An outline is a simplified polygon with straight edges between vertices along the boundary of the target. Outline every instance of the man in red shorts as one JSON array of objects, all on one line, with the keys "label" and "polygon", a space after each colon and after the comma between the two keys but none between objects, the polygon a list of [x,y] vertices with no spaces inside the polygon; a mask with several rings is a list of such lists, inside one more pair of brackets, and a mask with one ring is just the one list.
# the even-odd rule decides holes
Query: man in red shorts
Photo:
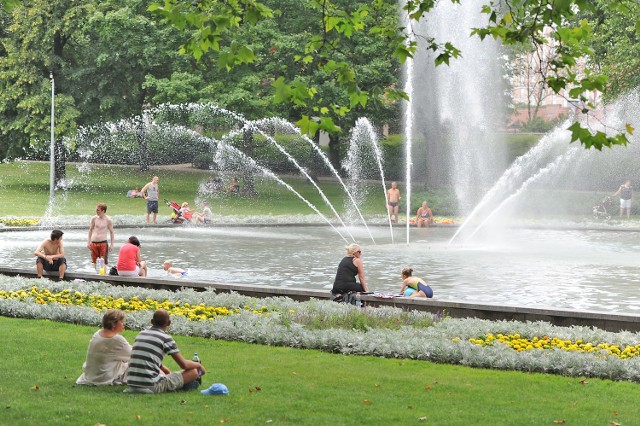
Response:
[{"label": "man in red shorts", "polygon": [[[112,251],[114,242],[114,231],[112,219],[106,215],[107,207],[105,203],[99,203],[96,208],[96,215],[91,218],[87,246],[91,252],[92,262],[95,265],[97,258],[103,258],[106,266],[108,263],[108,253]],[[110,235],[110,244],[107,243],[107,231]]]}]

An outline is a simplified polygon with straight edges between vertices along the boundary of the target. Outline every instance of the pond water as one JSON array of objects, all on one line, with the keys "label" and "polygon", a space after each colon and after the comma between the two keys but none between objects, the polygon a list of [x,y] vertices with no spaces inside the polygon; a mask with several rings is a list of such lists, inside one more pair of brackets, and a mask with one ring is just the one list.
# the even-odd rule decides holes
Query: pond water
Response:
[{"label": "pond water", "polygon": [[[433,288],[436,299],[518,306],[570,309],[619,313],[640,313],[640,272],[638,232],[625,231],[513,229],[488,243],[457,245],[448,245],[454,230],[449,228],[413,229],[411,244],[391,243],[388,227],[371,227],[377,245],[373,244],[364,230],[355,228],[351,230],[357,240],[362,242],[365,273],[371,291],[398,292],[401,284],[400,271],[404,266],[412,266],[415,275],[425,278]],[[143,259],[148,261],[151,277],[166,277],[161,263],[168,258],[177,266],[188,270],[188,279],[218,282],[330,290],[338,263],[343,256],[345,243],[331,228],[322,226],[240,227],[217,227],[133,228],[117,228],[115,248],[110,263],[115,264],[118,249],[131,234],[140,238]],[[0,233],[0,263],[7,267],[34,268],[33,251],[42,240],[49,237],[49,231],[33,230]],[[87,230],[67,230],[63,238],[70,272],[92,272],[89,252],[86,246]],[[404,229],[397,228],[394,241],[401,241]]]}]

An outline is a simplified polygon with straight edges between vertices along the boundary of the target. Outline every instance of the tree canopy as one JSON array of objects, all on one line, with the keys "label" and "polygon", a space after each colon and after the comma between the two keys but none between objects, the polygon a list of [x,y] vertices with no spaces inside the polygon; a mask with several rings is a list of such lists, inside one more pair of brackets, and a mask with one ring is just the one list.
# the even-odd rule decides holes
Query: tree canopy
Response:
[{"label": "tree canopy", "polygon": [[[402,5],[403,23],[399,24],[394,14],[389,13],[389,6],[396,3],[380,0],[359,3],[339,0],[303,0],[304,6],[316,17],[317,27],[304,36],[304,53],[295,57],[300,72],[290,77],[282,76],[273,83],[278,101],[290,102],[302,107],[309,107],[320,119],[312,124],[311,116],[303,113],[298,123],[304,130],[336,130],[332,120],[327,119],[329,111],[341,116],[378,98],[381,102],[406,98],[407,94],[393,87],[364,90],[353,63],[340,57],[343,46],[360,33],[372,34],[385,41],[392,51],[392,57],[402,62],[413,56],[418,46],[411,34],[412,23],[426,17],[438,3],[434,0],[406,0]],[[580,17],[599,12],[615,14],[636,35],[640,34],[640,16],[627,13],[638,8],[632,0],[600,0],[597,4],[590,0],[488,0],[481,8],[487,16],[487,25],[472,30],[472,35],[497,39],[506,45],[530,43],[534,46],[548,44],[552,38],[559,46],[552,62],[552,72],[545,77],[545,84],[558,94],[566,93],[570,99],[579,102],[584,114],[596,107],[590,103],[584,93],[595,90],[606,93],[609,80],[605,73],[609,68],[579,70],[578,59],[593,56],[595,52],[591,45],[593,28],[589,21]],[[215,51],[221,64],[228,68],[254,62],[256,54],[250,46],[239,41],[233,35],[238,28],[255,26],[258,22],[276,19],[281,11],[268,3],[251,0],[201,0],[194,2],[179,0],[166,0],[151,4],[150,10],[185,33],[185,40],[181,49],[198,59],[210,51]],[[570,126],[572,141],[579,140],[586,147],[600,149],[606,146],[626,145],[634,129],[629,126],[607,132],[592,129],[577,122]],[[329,104],[318,96],[317,81],[302,79],[300,75],[310,68],[322,73],[346,93],[347,100],[339,105]],[[425,36],[419,46],[436,52],[436,64],[447,64],[463,53],[450,43]],[[454,4],[466,0],[451,0]]]}]

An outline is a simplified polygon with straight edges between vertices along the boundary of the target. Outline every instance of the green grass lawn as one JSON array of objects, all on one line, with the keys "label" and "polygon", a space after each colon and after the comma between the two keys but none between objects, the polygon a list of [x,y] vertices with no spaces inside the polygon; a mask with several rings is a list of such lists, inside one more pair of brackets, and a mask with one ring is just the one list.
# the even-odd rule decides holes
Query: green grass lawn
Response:
[{"label": "green grass lawn", "polygon": [[[94,213],[95,205],[100,202],[107,202],[109,215],[138,214],[144,215],[146,208],[145,200],[125,198],[128,189],[145,186],[155,174],[160,177],[160,197],[181,203],[186,200],[193,207],[199,184],[212,175],[209,171],[187,168],[152,168],[147,172],[140,172],[137,167],[92,165],[89,172],[79,172],[77,166],[69,164],[67,168],[67,178],[73,183],[68,191],[56,190],[56,215],[89,215]],[[49,164],[40,162],[15,162],[0,164],[0,195],[3,201],[0,216],[27,216],[38,217],[44,215],[49,199]],[[257,197],[247,197],[222,193],[208,198],[214,214],[231,215],[259,215],[316,214],[313,210],[284,186],[272,180],[256,179]],[[333,214],[313,185],[304,179],[293,177],[284,180],[332,220]],[[385,214],[383,188],[378,184],[365,184],[371,196],[358,207],[368,214]],[[322,181],[319,185],[338,212],[344,211],[345,192],[337,182]],[[170,215],[171,210],[161,202],[160,214]]]},{"label": "green grass lawn", "polygon": [[[229,396],[206,396],[196,392],[183,392],[157,395],[130,395],[122,393],[123,387],[81,387],[74,384],[81,371],[87,345],[95,328],[45,321],[0,317],[4,355],[0,373],[1,425],[181,425],[228,424],[247,425],[270,424],[355,425],[360,424],[400,425],[409,424],[460,425],[540,425],[563,421],[573,425],[634,424],[640,416],[640,387],[636,384],[593,379],[584,380],[550,375],[475,369],[461,366],[441,365],[423,361],[384,359],[366,356],[350,356],[289,348],[279,348],[174,335],[183,355],[190,357],[194,351],[199,353],[209,373],[202,379],[205,386],[215,382],[226,384],[230,391]],[[124,335],[132,343],[135,332],[125,331]],[[177,366],[169,359],[166,364],[174,370]]]},{"label": "green grass lawn", "polygon": [[[125,197],[128,189],[145,186],[155,174],[160,177],[160,197],[181,203],[186,200],[194,208],[199,185],[210,177],[213,172],[187,167],[153,167],[146,173],[133,166],[92,165],[88,171],[79,171],[76,164],[67,164],[67,177],[72,183],[69,189],[56,191],[54,215],[93,215],[96,203],[107,202],[109,215],[145,215],[146,205],[143,199],[130,199]],[[0,196],[3,202],[0,208],[0,216],[39,217],[43,216],[47,208],[49,197],[49,164],[44,162],[12,162],[0,164]],[[314,211],[290,190],[274,180],[256,177],[257,197],[249,197],[223,193],[212,195],[207,198],[214,214],[224,216],[315,215]],[[590,219],[593,204],[597,204],[603,197],[603,193],[591,191],[530,190],[527,197],[523,197],[518,203],[520,207],[515,216],[539,221],[551,218],[578,219]],[[423,200],[427,200],[435,215],[442,217],[456,216],[456,203],[451,190],[427,191],[422,188],[414,188],[412,192],[412,218]],[[386,215],[384,191],[380,183],[364,182],[359,185],[367,195],[357,205],[365,216]],[[282,178],[330,220],[335,221],[335,216],[314,186],[303,177],[288,177]],[[319,186],[341,216],[345,211],[345,202],[349,201],[343,188],[335,179],[322,179]],[[161,202],[160,215],[169,215],[172,210]],[[405,215],[406,207],[403,200],[400,204],[401,217]],[[617,216],[617,204],[611,210]],[[232,175],[225,175],[226,184]],[[635,216],[639,212],[634,208],[632,212]],[[401,186],[401,193],[407,190]]]}]

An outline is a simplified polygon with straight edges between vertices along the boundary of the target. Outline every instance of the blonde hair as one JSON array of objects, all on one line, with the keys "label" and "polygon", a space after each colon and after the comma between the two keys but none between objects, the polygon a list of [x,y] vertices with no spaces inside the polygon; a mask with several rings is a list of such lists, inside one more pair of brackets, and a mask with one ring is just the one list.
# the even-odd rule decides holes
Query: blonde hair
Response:
[{"label": "blonde hair", "polygon": [[408,267],[404,268],[401,272],[403,276],[407,277],[411,277],[412,275],[413,269]]},{"label": "blonde hair", "polygon": [[119,321],[125,319],[125,313],[121,310],[116,309],[112,309],[107,311],[103,316],[102,321],[102,325],[104,329],[109,330],[114,329]]},{"label": "blonde hair", "polygon": [[352,243],[345,247],[348,256],[353,256],[356,252],[361,251],[361,246],[355,243]]}]

